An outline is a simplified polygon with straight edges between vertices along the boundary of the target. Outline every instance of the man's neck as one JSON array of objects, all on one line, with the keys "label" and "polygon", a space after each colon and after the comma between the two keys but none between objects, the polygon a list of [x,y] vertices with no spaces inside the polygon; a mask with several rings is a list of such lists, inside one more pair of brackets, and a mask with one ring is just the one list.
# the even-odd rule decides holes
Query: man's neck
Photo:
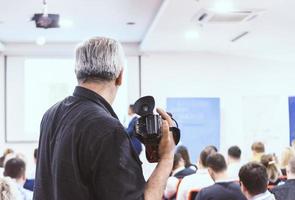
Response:
[{"label": "man's neck", "polygon": [[215,173],[214,178],[216,183],[217,182],[227,180],[228,180],[228,176],[226,172],[227,171],[222,171],[224,172]]},{"label": "man's neck", "polygon": [[80,83],[79,86],[82,87],[83,87],[92,91],[103,97],[111,106],[113,102],[115,97],[116,91],[116,87],[111,83],[113,82],[102,82],[101,84],[95,83],[89,83],[85,82],[87,83]]}]

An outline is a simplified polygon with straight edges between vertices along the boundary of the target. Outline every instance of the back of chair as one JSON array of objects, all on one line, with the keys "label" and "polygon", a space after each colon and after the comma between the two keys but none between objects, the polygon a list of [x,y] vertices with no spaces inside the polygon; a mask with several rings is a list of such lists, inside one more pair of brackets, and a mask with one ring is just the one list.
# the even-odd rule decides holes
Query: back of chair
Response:
[{"label": "back of chair", "polygon": [[187,200],[194,200],[196,197],[200,190],[201,189],[192,189],[188,192],[188,196]]}]

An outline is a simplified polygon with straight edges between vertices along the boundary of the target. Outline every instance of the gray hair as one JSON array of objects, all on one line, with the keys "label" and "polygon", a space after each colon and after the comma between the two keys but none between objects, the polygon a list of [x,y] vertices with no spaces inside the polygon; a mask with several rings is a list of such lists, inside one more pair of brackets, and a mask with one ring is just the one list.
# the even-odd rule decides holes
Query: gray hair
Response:
[{"label": "gray hair", "polygon": [[125,58],[123,49],[120,43],[113,39],[102,37],[94,37],[84,42],[77,47],[76,51],[76,55],[75,70],[76,76],[79,82],[86,82],[87,80],[91,80],[108,81],[115,80],[119,75],[125,65]]}]

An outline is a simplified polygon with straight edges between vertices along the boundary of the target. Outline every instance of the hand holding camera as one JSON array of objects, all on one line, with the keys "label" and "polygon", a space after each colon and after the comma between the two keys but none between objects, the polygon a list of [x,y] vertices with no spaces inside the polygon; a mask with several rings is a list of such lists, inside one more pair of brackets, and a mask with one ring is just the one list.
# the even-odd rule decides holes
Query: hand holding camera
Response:
[{"label": "hand holding camera", "polygon": [[136,137],[145,145],[146,151],[146,157],[149,162],[157,162],[161,159],[164,159],[172,155],[175,144],[178,144],[180,137],[180,131],[178,128],[177,122],[167,113],[160,109],[157,110],[160,115],[152,114],[155,106],[155,102],[153,96],[145,96],[136,101],[134,105],[134,109],[137,114],[141,116],[138,120],[136,124],[135,129]]}]

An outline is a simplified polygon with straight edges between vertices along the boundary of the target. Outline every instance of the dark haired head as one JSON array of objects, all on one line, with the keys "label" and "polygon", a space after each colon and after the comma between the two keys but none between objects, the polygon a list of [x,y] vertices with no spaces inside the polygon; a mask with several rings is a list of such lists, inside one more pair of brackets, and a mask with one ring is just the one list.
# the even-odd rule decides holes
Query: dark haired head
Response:
[{"label": "dark haired head", "polygon": [[182,145],[180,146],[178,146],[176,150],[176,153],[182,154],[181,155],[185,163],[185,167],[189,167],[191,164],[191,163],[188,151],[186,147]]},{"label": "dark haired head", "polygon": [[218,150],[216,146],[212,145],[209,145],[204,148],[207,149],[207,148],[212,149],[216,152],[218,152]]},{"label": "dark haired head", "polygon": [[251,147],[252,151],[256,152],[257,153],[264,153],[265,151],[265,147],[263,143],[261,142],[254,142]]},{"label": "dark haired head", "polygon": [[14,179],[18,179],[24,177],[25,175],[25,170],[26,168],[25,163],[22,159],[18,158],[13,158],[11,159],[10,159],[6,162],[4,170],[4,176],[8,176]]},{"label": "dark haired head", "polygon": [[175,153],[174,155],[173,166],[173,170],[175,170],[178,166],[180,162],[182,159],[182,157],[180,153]]},{"label": "dark haired head", "polygon": [[240,159],[241,157],[241,149],[237,146],[233,146],[229,148],[228,151],[228,155],[232,158],[236,159]]},{"label": "dark haired head", "polygon": [[35,149],[34,150],[34,157],[37,161],[37,156],[38,150],[37,148]]},{"label": "dark haired head", "polygon": [[254,196],[263,193],[267,190],[268,181],[268,177],[266,169],[263,165],[257,162],[251,162],[247,164],[243,165],[239,172],[239,176],[240,180],[244,186],[252,196]]},{"label": "dark haired head", "polygon": [[207,164],[207,160],[208,156],[212,154],[217,152],[215,149],[210,146],[207,146],[200,154],[200,164],[204,167],[208,167]]},{"label": "dark haired head", "polygon": [[209,155],[206,162],[208,167],[209,168],[210,168],[216,173],[222,172],[226,170],[227,168],[227,167],[225,159],[223,155],[219,153],[216,153]]}]

